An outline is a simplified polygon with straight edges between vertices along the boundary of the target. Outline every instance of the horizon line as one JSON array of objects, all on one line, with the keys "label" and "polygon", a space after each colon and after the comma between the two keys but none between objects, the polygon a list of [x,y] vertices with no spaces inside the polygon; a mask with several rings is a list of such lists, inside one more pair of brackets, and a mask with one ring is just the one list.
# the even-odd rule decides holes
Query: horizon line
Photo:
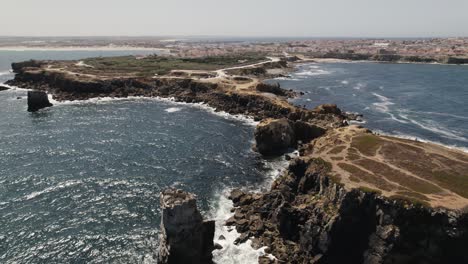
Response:
[{"label": "horizon line", "polygon": [[393,37],[387,36],[285,36],[277,35],[265,36],[257,35],[259,36],[251,35],[44,35],[40,36],[34,35],[0,35],[0,38],[117,38],[121,37],[132,38],[197,38],[275,38],[286,39],[284,38],[293,39],[295,38],[300,39],[308,39],[306,38],[315,39],[435,39],[440,38],[444,39],[453,38],[468,38],[468,36],[391,36]]}]

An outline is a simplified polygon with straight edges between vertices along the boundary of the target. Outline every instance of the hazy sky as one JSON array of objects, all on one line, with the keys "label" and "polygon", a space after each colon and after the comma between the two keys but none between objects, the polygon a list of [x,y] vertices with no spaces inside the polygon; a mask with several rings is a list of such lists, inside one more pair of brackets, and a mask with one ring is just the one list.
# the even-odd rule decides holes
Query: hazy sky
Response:
[{"label": "hazy sky", "polygon": [[235,36],[277,36],[348,37],[405,37],[450,36],[468,36],[468,0],[290,0],[284,1],[274,0],[134,0],[6,0],[1,2],[0,35],[68,36],[87,35],[212,35]]}]

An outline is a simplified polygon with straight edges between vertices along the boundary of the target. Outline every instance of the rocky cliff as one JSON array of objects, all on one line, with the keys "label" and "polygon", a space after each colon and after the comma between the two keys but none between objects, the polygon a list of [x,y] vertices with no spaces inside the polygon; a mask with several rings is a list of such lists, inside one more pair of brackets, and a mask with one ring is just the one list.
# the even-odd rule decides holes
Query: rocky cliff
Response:
[{"label": "rocky cliff", "polygon": [[158,254],[158,263],[165,264],[178,264],[182,263],[205,264],[212,263],[212,252],[214,249],[213,241],[215,229],[215,225],[214,221],[204,221],[196,205],[196,200],[194,195],[180,190],[173,189],[169,189],[162,192],[160,197],[162,212],[160,243]]},{"label": "rocky cliff", "polygon": [[267,246],[269,252],[278,259],[274,261],[262,257],[259,263],[468,263],[468,255],[465,251],[468,240],[468,215],[459,212],[414,205],[408,202],[388,199],[375,192],[364,189],[347,189],[330,174],[330,165],[318,158],[298,158],[291,163],[286,173],[276,180],[270,191],[261,194],[247,193],[237,190],[232,192],[231,197],[236,208],[234,217],[227,221],[227,225],[234,225],[238,231],[242,233],[239,243],[251,238],[256,247]]},{"label": "rocky cliff", "polygon": [[289,104],[286,99],[295,93],[283,89],[278,86],[263,84],[258,80],[251,80],[246,84],[228,76],[221,78],[199,78],[162,76],[157,78],[139,77],[109,77],[103,71],[102,75],[89,74],[84,70],[79,72],[62,69],[74,64],[69,63],[65,66],[47,61],[29,61],[14,64],[13,68],[16,74],[14,79],[6,82],[10,85],[42,91],[52,94],[54,99],[58,101],[71,100],[84,100],[99,97],[127,97],[132,96],[173,98],[178,101],[193,103],[205,103],[218,110],[227,112],[234,115],[239,114],[252,116],[257,120],[268,118],[277,118],[288,117],[289,119],[310,122],[322,127],[341,126],[345,116],[312,111]]}]

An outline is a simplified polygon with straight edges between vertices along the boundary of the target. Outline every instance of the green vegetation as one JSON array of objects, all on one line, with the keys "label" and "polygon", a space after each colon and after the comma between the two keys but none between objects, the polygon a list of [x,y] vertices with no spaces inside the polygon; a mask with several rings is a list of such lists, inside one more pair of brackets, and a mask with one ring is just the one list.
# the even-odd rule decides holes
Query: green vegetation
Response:
[{"label": "green vegetation", "polygon": [[336,147],[335,147],[328,152],[330,154],[337,154],[342,152],[342,151],[346,149],[346,146],[338,146]]},{"label": "green vegetation", "polygon": [[357,149],[363,154],[370,156],[371,156],[375,155],[378,148],[382,145],[383,141],[383,140],[376,136],[371,134],[365,134],[360,136],[354,137],[352,141],[351,146]]},{"label": "green vegetation", "polygon": [[355,182],[359,182],[362,181],[373,185],[383,190],[391,191],[389,190],[391,190],[393,186],[387,182],[384,178],[369,173],[353,165],[345,163],[338,163],[338,166],[342,169],[346,171],[351,174],[350,176],[350,180]]},{"label": "green vegetation", "polygon": [[358,190],[360,190],[366,193],[370,193],[378,195],[380,195],[383,193],[379,190],[363,186],[358,188],[360,189]]},{"label": "green vegetation", "polygon": [[355,163],[370,171],[376,172],[376,175],[397,183],[410,189],[417,192],[428,194],[433,193],[437,193],[442,192],[442,189],[435,185],[430,183],[411,176],[398,170],[396,170],[383,163],[379,162],[369,159],[361,159]]},{"label": "green vegetation", "polygon": [[326,161],[321,158],[315,158],[311,160],[314,164],[315,164],[321,169],[328,173],[329,172],[330,172],[332,168],[332,164],[331,163]]},{"label": "green vegetation", "polygon": [[426,196],[422,194],[413,192],[405,191],[398,191],[397,194],[413,198],[426,201],[429,201],[429,198]]},{"label": "green vegetation", "polygon": [[80,68],[86,71],[86,73],[95,74],[101,73],[108,74],[117,74],[122,73],[124,74],[133,73],[139,76],[152,76],[156,74],[161,75],[167,74],[172,70],[215,70],[223,68],[246,64],[250,64],[266,60],[265,56],[258,54],[241,54],[237,55],[220,56],[197,58],[186,58],[164,57],[154,55],[141,58],[137,58],[133,56],[107,57],[89,58],[84,60],[84,63],[93,67]]},{"label": "green vegetation", "polygon": [[389,197],[390,199],[397,200],[404,203],[409,204],[416,205],[414,206],[430,207],[430,205],[428,202],[417,199],[417,198],[400,195],[394,195]]},{"label": "green vegetation", "polygon": [[468,198],[468,174],[462,175],[463,174],[453,173],[449,173],[445,171],[437,171],[432,173],[432,175],[440,185],[452,191],[465,198]]}]

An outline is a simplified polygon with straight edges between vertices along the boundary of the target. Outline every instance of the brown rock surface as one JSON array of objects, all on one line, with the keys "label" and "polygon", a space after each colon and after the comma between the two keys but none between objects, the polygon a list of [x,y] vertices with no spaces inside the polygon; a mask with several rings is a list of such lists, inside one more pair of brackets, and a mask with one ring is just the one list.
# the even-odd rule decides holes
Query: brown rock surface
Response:
[{"label": "brown rock surface", "polygon": [[171,188],[161,193],[161,202],[162,212],[160,244],[158,258],[158,263],[170,263],[168,264],[188,263],[201,264],[212,263],[212,252],[214,249],[214,245],[213,241],[215,229],[214,221],[204,221],[196,205],[195,195]]}]

